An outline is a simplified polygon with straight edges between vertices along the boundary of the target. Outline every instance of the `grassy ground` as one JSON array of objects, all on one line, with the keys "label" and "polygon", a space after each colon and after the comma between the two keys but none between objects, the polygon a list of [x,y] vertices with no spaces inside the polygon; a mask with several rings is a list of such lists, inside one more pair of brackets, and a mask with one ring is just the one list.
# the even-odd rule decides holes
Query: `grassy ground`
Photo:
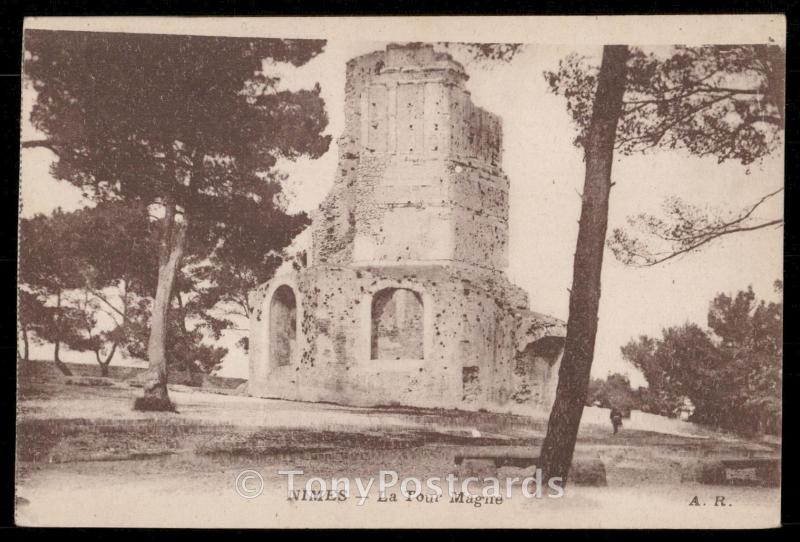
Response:
[{"label": "grassy ground", "polygon": [[[18,395],[17,460],[18,521],[25,524],[126,525],[185,524],[245,525],[302,524],[310,520],[328,522],[349,517],[340,506],[331,518],[307,514],[325,505],[313,502],[303,515],[295,502],[287,504],[281,469],[303,470],[307,477],[371,477],[386,469],[396,470],[400,478],[438,476],[457,471],[453,457],[466,453],[535,453],[544,435],[546,420],[505,414],[402,408],[363,408],[260,399],[231,394],[231,390],[203,390],[177,385],[170,391],[179,413],[132,412],[131,405],[142,390],[121,380],[21,372]],[[664,506],[679,506],[682,512],[694,493],[712,491],[686,477],[699,461],[717,457],[745,457],[777,453],[773,446],[709,433],[703,439],[629,430],[613,436],[605,425],[583,425],[575,455],[583,459],[601,459],[606,468],[608,488],[575,488],[566,500],[581,509],[602,510],[614,501],[638,503],[667,498]],[[234,491],[235,476],[244,469],[258,470],[271,490],[253,501],[242,500]],[[725,488],[765,514],[773,514],[778,490],[759,488]],[[581,515],[582,520],[598,525],[624,520],[626,514]],[[508,506],[490,516],[491,524],[502,527],[519,516],[500,521]],[[546,517],[551,521],[572,509],[563,503]],[[244,513],[258,501],[268,508],[255,516]],[[422,518],[433,509],[407,509],[411,517]],[[472,515],[458,518],[458,525],[470,525]],[[640,512],[629,516],[627,525],[644,517]],[[432,515],[431,521],[446,522],[440,511]],[[163,500],[164,504],[142,516],[144,510]],[[382,512],[368,516],[392,523]],[[183,503],[192,501],[194,508],[184,508]],[[214,515],[225,508],[224,517]]]}]

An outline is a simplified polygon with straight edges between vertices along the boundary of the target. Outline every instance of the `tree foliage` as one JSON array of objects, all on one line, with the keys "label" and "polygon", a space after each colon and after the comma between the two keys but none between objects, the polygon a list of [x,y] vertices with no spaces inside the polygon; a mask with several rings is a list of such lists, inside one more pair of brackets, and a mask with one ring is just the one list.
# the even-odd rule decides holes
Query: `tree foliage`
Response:
[{"label": "tree foliage", "polygon": [[52,169],[56,177],[73,183],[95,200],[111,199],[147,205],[172,203],[191,219],[188,254],[208,254],[217,246],[219,234],[241,209],[262,201],[271,201],[277,189],[263,179],[280,157],[319,156],[329,149],[330,136],[321,135],[328,121],[319,89],[292,91],[279,90],[279,79],[262,72],[264,59],[301,65],[321,52],[325,41],[228,38],[189,36],[71,32],[27,31],[25,40],[26,54],[25,72],[38,96],[30,118],[35,127],[49,136],[41,143],[54,150],[58,157]]},{"label": "tree foliage", "polygon": [[676,399],[671,397],[666,401],[647,387],[633,388],[627,375],[616,373],[609,373],[605,380],[593,378],[589,384],[586,402],[586,406],[598,406],[604,408],[616,408],[622,412],[625,417],[630,416],[631,412],[635,410],[668,416],[672,416],[676,413],[676,409],[684,404],[681,398]]},{"label": "tree foliage", "polygon": [[526,45],[521,43],[495,43],[473,42],[440,42],[440,46],[451,51],[455,50],[462,53],[468,58],[481,62],[490,63],[499,61],[502,62],[510,62],[519,54],[525,50]]},{"label": "tree foliage", "polygon": [[192,295],[185,305],[187,311],[203,320],[206,330],[218,339],[223,331],[249,319],[253,309],[250,305],[248,294],[272,277],[285,258],[284,250],[309,223],[306,213],[288,214],[281,202],[284,175],[274,175],[265,180],[261,200],[243,199],[232,211],[217,234],[218,243],[204,259],[193,257],[185,269],[186,283],[191,284]]},{"label": "tree foliage", "polygon": [[[780,149],[783,143],[784,119],[785,56],[783,49],[775,45],[735,45],[737,46],[675,47],[667,54],[646,53],[639,49],[631,48],[622,113],[618,123],[615,151],[627,155],[658,149],[682,149],[695,156],[712,156],[719,162],[731,160],[748,165]],[[783,190],[774,190],[744,209],[727,214],[720,211],[704,211],[674,196],[664,202],[664,217],[643,213],[628,219],[629,229],[615,228],[608,244],[617,258],[626,264],[642,266],[654,265],[695,250],[722,236],[782,225],[782,218],[762,219],[755,211]],[[565,97],[568,110],[578,130],[575,145],[582,145],[586,136],[597,80],[597,69],[574,53],[561,61],[558,70],[544,74],[552,91]]]},{"label": "tree foliage", "polygon": [[54,295],[60,292],[80,287],[83,283],[82,262],[73,257],[76,251],[75,239],[68,233],[74,228],[75,216],[58,208],[49,216],[39,214],[29,219],[22,220],[20,224],[19,280],[29,286],[33,294]]},{"label": "tree foliage", "polygon": [[20,328],[27,347],[29,332],[33,331],[37,339],[53,343],[54,347],[53,357],[56,364],[63,373],[69,374],[67,367],[60,361],[60,349],[62,344],[81,344],[81,330],[83,326],[83,317],[79,310],[66,304],[66,293],[84,285],[83,264],[74,255],[76,248],[74,240],[68,233],[75,226],[75,217],[57,208],[51,216],[37,215],[20,223],[18,280],[23,287],[20,296]]},{"label": "tree foliage", "polygon": [[620,410],[624,416],[629,416],[631,411],[635,409],[642,409],[642,401],[639,390],[635,390],[631,387],[629,378],[625,375],[618,373],[611,373],[604,379],[592,379],[589,385],[586,403],[588,405],[597,405],[603,408],[616,408]]},{"label": "tree foliage", "polygon": [[175,299],[173,287],[185,263],[184,257],[196,262],[211,257],[227,242],[228,226],[242,208],[262,205],[270,210],[275,190],[268,181],[278,158],[317,157],[327,151],[331,139],[322,133],[328,122],[318,85],[310,90],[280,90],[279,79],[264,71],[265,60],[301,66],[324,50],[325,41],[107,33],[28,31],[25,36],[25,72],[38,95],[30,120],[46,137],[45,141],[23,143],[23,147],[41,144],[53,150],[58,158],[52,169],[55,176],[82,188],[85,194],[97,201],[111,200],[148,206],[159,213],[158,259],[147,349],[151,372],[144,393],[168,403],[166,385],[167,345],[170,328],[168,312]]},{"label": "tree foliage", "polygon": [[[51,216],[40,215],[21,221],[21,283],[19,316],[23,341],[62,343],[76,352],[93,352],[103,374],[107,374],[109,365],[117,351],[136,358],[145,358],[157,260],[157,230],[147,208],[110,201],[68,213],[57,211]],[[189,372],[210,372],[220,366],[227,349],[208,344],[208,338],[219,340],[223,331],[231,327],[236,317],[249,318],[248,292],[270,278],[283,259],[281,250],[307,222],[305,215],[287,215],[278,205],[264,205],[253,202],[227,224],[217,249],[201,262],[187,265],[178,277],[173,310],[170,315],[167,349],[174,370]],[[271,190],[279,193],[281,184],[271,183]],[[61,298],[59,307],[55,307],[57,293]],[[198,259],[190,255],[189,261]]]},{"label": "tree foliage", "polygon": [[[615,149],[623,154],[632,154],[656,148],[683,148],[696,156],[714,156],[718,161],[733,160],[749,164],[774,151],[782,144],[785,70],[784,51],[776,45],[737,45],[696,47],[676,46],[668,54],[646,53],[640,49],[631,48],[622,113],[618,127]],[[589,64],[585,58],[573,54],[560,61],[558,70],[544,74],[552,91],[566,98],[568,111],[579,131],[574,144],[582,146],[588,128],[597,81],[597,68]]]},{"label": "tree foliage", "polygon": [[665,329],[661,338],[640,337],[621,348],[623,357],[641,370],[645,377],[660,414],[669,415],[688,397],[696,407],[692,421],[746,433],[765,431],[778,433],[781,425],[781,409],[780,405],[783,308],[781,303],[758,301],[751,287],[732,296],[720,294],[711,302],[708,315],[708,331],[695,324],[686,324]]},{"label": "tree foliage", "polygon": [[644,212],[627,218],[629,229],[616,228],[607,244],[619,261],[631,266],[646,267],[656,265],[696,250],[720,237],[772,227],[782,227],[783,218],[767,219],[758,217],[757,212],[763,204],[783,191],[783,187],[766,195],[747,207],[732,213],[712,208],[703,209],[691,204],[676,196],[667,197],[662,205],[663,212],[661,217]]},{"label": "tree foliage", "polygon": [[125,348],[131,339],[130,323],[146,318],[146,295],[152,295],[155,257],[151,223],[145,209],[113,202],[105,202],[95,206],[68,213],[58,210],[49,216],[40,214],[20,222],[20,280],[24,293],[20,293],[20,321],[25,341],[29,338],[54,343],[56,359],[61,343],[79,352],[93,351],[104,375],[118,348]]}]

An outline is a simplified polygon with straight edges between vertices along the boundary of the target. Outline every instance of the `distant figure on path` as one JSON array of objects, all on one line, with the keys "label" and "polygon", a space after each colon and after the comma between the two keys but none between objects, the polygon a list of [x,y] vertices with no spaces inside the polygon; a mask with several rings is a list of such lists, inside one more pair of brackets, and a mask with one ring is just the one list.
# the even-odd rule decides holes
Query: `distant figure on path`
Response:
[{"label": "distant figure on path", "polygon": [[619,429],[622,425],[622,414],[616,407],[612,407],[610,414],[610,418],[613,428],[613,433],[617,434]]}]

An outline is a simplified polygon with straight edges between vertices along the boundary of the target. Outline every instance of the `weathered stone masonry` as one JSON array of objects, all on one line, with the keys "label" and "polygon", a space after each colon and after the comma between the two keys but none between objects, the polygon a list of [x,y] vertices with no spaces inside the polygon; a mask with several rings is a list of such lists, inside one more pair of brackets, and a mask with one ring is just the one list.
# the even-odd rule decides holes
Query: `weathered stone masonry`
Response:
[{"label": "weathered stone masonry", "polygon": [[501,169],[502,135],[500,118],[474,105],[464,84],[468,77],[460,63],[426,45],[395,46],[350,60],[347,67],[345,132],[339,140],[339,167],[333,188],[312,218],[312,251],[307,268],[276,277],[253,293],[254,314],[251,322],[249,390],[253,395],[361,405],[386,405],[502,409],[523,406],[549,408],[553,399],[565,328],[560,321],[530,311],[526,293],[508,281],[504,272],[508,262],[508,180]]}]

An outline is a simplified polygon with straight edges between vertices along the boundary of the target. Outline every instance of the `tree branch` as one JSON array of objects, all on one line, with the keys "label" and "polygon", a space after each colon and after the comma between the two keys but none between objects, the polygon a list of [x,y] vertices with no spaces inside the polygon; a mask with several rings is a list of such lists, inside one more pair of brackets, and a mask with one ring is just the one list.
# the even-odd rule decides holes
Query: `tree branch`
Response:
[{"label": "tree branch", "polygon": [[55,145],[51,140],[47,139],[42,139],[40,140],[33,140],[25,141],[21,142],[21,148],[24,149],[35,148],[39,147],[46,148],[54,152],[54,153],[58,151]]},{"label": "tree branch", "polygon": [[[125,313],[116,307],[101,294],[97,290],[92,289],[91,291],[92,295],[98,299],[103,302],[109,307],[116,313],[124,319],[126,317]],[[116,319],[115,322],[116,324]]]},{"label": "tree branch", "polygon": [[678,256],[692,251],[714,240],[731,234],[758,230],[774,226],[783,225],[784,219],[776,219],[764,223],[751,226],[746,226],[735,228],[720,230],[676,251],[669,253],[664,257],[646,261],[645,263],[636,265],[639,267],[651,267],[669,260]]},{"label": "tree branch", "polygon": [[639,267],[650,267],[687,253],[726,235],[758,230],[783,224],[783,219],[752,221],[754,213],[767,201],[785,189],[781,187],[761,197],[744,209],[734,218],[726,221],[719,218],[708,219],[704,217],[695,216],[695,212],[691,206],[685,208],[679,201],[671,203],[667,211],[671,218],[667,221],[645,214],[629,219],[630,224],[646,234],[670,244],[670,250],[658,252],[649,249],[646,242],[636,237],[629,236],[621,229],[615,230],[613,238],[608,240],[608,245],[619,260],[628,265]]}]

